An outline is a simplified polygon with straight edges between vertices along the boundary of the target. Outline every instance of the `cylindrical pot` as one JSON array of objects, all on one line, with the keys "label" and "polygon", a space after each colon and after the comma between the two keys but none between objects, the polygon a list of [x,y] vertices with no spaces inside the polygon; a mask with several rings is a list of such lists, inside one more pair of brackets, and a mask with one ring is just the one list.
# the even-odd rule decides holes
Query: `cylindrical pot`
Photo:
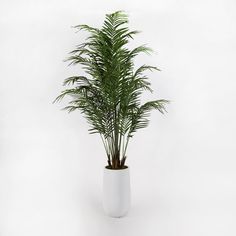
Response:
[{"label": "cylindrical pot", "polygon": [[103,206],[104,210],[109,216],[114,217],[121,217],[126,215],[127,214],[130,207],[130,180],[129,169],[128,167],[124,169],[117,169],[119,170],[105,168],[104,170],[103,183]]}]

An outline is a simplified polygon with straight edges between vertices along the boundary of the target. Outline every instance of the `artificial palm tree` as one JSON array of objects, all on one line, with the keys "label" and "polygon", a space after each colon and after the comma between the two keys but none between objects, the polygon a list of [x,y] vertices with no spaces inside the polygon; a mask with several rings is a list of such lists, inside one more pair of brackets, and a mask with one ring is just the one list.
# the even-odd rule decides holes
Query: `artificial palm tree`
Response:
[{"label": "artificial palm tree", "polygon": [[86,118],[90,126],[90,134],[99,133],[106,151],[108,168],[113,169],[120,169],[127,168],[125,164],[127,147],[130,140],[138,129],[147,127],[149,120],[148,118],[152,109],[156,109],[163,113],[165,112],[165,104],[169,102],[163,99],[147,102],[142,105],[140,97],[144,90],[152,92],[148,78],[144,73],[148,70],[159,70],[156,66],[143,65],[135,69],[134,58],[141,53],[149,53],[153,50],[143,45],[129,50],[128,43],[139,31],[130,31],[127,26],[128,18],[126,14],[121,11],[106,15],[104,23],[101,29],[96,28],[86,25],[79,25],[75,26],[76,29],[88,31],[89,35],[85,42],[77,46],[68,59],[72,65],[81,65],[83,70],[87,76],[81,75],[69,77],[64,82],[64,86],[73,86],[63,91],[54,101],[60,101],[65,95],[70,95],[72,99],[65,108],[70,112],[79,109]]}]

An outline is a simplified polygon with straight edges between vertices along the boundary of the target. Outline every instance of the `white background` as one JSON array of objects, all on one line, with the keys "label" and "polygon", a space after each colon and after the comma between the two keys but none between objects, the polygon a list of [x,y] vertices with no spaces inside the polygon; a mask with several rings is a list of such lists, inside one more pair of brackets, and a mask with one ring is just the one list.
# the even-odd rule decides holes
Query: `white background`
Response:
[{"label": "white background", "polygon": [[[236,236],[236,230],[236,171],[235,147],[236,129],[235,95],[236,27],[236,1],[225,0],[176,1],[172,0],[82,1],[77,0],[57,1],[50,0],[34,1],[21,1],[1,0],[0,5],[0,236],[7,236],[131,236]],[[157,112],[152,113],[150,126],[136,134],[129,147],[128,154],[128,162],[131,172],[132,196],[132,207],[127,217],[120,219],[113,219],[104,215],[101,204],[101,190],[103,169],[106,160],[102,144],[98,136],[88,135],[86,122],[78,112],[68,114],[60,109],[67,103],[51,104],[62,89],[62,82],[66,77],[80,73],[76,67],[68,67],[63,60],[72,49],[84,39],[84,33],[75,34],[75,30],[70,26],[86,23],[97,27],[101,26],[105,14],[122,9],[130,15],[130,28],[142,31],[133,45],[146,43],[158,52],[151,57],[139,56],[138,64],[147,63],[160,67],[163,72],[150,74],[155,92],[147,98],[164,98],[172,101],[165,116]]]}]

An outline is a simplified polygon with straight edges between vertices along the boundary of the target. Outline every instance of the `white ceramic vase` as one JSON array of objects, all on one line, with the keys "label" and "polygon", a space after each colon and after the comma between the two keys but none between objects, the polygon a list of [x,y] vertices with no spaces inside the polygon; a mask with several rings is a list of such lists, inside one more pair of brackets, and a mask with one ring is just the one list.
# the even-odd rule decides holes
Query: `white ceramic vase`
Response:
[{"label": "white ceramic vase", "polygon": [[103,207],[106,214],[112,217],[121,217],[126,215],[127,214],[130,207],[130,181],[129,168],[122,169],[118,170],[104,168],[103,185]]}]

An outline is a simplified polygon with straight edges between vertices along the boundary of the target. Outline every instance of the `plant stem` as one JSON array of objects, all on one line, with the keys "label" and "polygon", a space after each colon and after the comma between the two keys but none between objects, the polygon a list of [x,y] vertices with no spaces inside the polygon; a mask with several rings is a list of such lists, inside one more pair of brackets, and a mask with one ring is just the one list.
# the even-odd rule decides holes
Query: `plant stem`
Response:
[{"label": "plant stem", "polygon": [[109,156],[109,149],[106,142],[105,138],[100,134],[100,136],[102,140],[104,146],[107,156],[108,158]]},{"label": "plant stem", "polygon": [[125,156],[127,148],[129,142],[130,136],[127,136],[126,144],[125,145],[124,154],[123,155]]}]

